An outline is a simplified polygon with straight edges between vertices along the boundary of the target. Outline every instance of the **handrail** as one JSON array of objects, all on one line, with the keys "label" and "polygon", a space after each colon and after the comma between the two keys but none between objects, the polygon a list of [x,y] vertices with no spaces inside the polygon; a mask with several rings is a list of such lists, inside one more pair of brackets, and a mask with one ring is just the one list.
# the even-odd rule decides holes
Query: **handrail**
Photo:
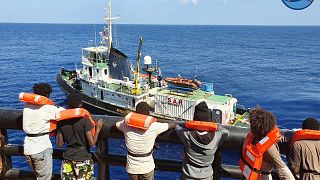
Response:
[{"label": "handrail", "polygon": [[[3,145],[0,149],[2,159],[0,158],[3,167],[0,178],[27,178],[34,177],[31,172],[26,172],[15,169],[12,169],[12,165],[11,156],[23,156],[23,145],[16,145],[8,144],[8,138],[7,129],[11,129],[22,130],[22,110],[8,109],[0,109],[0,130],[2,133],[1,140]],[[109,179],[110,175],[109,169],[109,165],[125,166],[126,162],[126,156],[124,155],[113,154],[109,153],[108,142],[108,138],[124,138],[122,133],[115,128],[115,123],[123,119],[123,117],[109,116],[93,115],[93,119],[103,119],[104,123],[98,138],[97,146],[97,152],[93,153],[93,159],[98,165],[98,175],[99,179]],[[222,152],[226,150],[237,150],[240,154],[246,134],[248,133],[249,129],[232,126],[224,126],[230,132],[228,141],[224,143],[222,148],[220,148]],[[219,171],[215,173],[215,179],[219,179],[220,177],[239,178],[242,176],[238,166],[221,164],[221,157],[219,157],[220,152],[216,152],[214,169]],[[155,158],[156,169],[159,170],[180,172],[182,163],[181,160],[167,160]],[[170,130],[156,137],[158,142],[165,142],[181,144],[180,140],[174,130]],[[280,152],[286,154],[288,151],[288,142],[279,142]],[[63,150],[59,149],[54,149],[53,156],[54,159],[62,159]],[[281,130],[283,134],[290,139],[292,135],[292,131],[288,130]],[[54,179],[58,179],[60,175],[54,175]]]},{"label": "handrail", "polygon": [[[2,155],[0,155],[0,175],[1,173],[3,168],[2,161]],[[3,143],[2,142],[2,133],[0,128],[0,148],[1,148]]]}]

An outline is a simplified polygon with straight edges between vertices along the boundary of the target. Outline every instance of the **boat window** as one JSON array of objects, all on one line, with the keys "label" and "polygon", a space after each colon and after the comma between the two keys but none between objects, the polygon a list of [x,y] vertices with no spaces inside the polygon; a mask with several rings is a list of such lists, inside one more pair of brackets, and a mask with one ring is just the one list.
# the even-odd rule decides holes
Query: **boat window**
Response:
[{"label": "boat window", "polygon": [[99,73],[99,69],[97,69],[97,73]]},{"label": "boat window", "polygon": [[89,76],[92,77],[92,69],[93,68],[89,67]]},{"label": "boat window", "polygon": [[105,69],[104,72],[105,75],[108,75],[108,69]]},{"label": "boat window", "polygon": [[107,54],[102,54],[102,58],[105,62],[108,58]]},{"label": "boat window", "polygon": [[103,91],[101,89],[101,100],[104,100]]},{"label": "boat window", "polygon": [[85,58],[89,58],[89,52],[85,50],[83,50],[83,55]]},{"label": "boat window", "polygon": [[135,99],[132,99],[132,107],[135,107]]},{"label": "boat window", "polygon": [[101,53],[97,53],[99,54],[96,54],[96,58],[98,63],[101,63],[102,59],[101,61]]},{"label": "boat window", "polygon": [[97,57],[95,52],[91,52],[90,55],[90,60],[95,62],[96,61],[96,57]]}]

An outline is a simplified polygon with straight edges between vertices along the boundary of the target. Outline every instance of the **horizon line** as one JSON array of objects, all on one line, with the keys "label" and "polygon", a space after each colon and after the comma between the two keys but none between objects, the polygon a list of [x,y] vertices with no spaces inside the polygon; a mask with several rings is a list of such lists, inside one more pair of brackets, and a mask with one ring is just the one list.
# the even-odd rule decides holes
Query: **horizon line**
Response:
[{"label": "horizon line", "polygon": [[[316,27],[320,26],[320,23],[319,25],[305,24],[300,25],[296,24],[286,24],[288,25],[280,24],[163,24],[153,23],[149,24],[131,23],[113,23],[116,25],[145,25],[164,26],[299,26]],[[94,23],[73,23],[55,22],[0,22],[0,24],[39,24],[58,25],[94,25]],[[95,25],[103,25],[103,23],[98,23]]]}]

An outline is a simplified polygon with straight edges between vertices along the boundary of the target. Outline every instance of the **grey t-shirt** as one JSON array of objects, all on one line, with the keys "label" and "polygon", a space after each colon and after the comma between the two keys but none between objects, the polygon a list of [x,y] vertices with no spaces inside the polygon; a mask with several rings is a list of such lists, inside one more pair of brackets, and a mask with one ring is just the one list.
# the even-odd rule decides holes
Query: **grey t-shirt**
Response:
[{"label": "grey t-shirt", "polygon": [[[222,143],[226,141],[228,137],[229,131],[219,125],[218,131],[216,131],[212,140],[209,144],[203,144],[197,141],[195,137],[191,135],[191,131],[185,128],[181,125],[177,125],[176,130],[177,134],[185,147],[185,157],[183,160],[183,165],[182,170],[185,176],[190,178],[201,179],[205,179],[213,177],[213,171],[212,164],[214,159],[214,155],[217,149]],[[206,135],[208,132],[196,132],[200,135]]]}]

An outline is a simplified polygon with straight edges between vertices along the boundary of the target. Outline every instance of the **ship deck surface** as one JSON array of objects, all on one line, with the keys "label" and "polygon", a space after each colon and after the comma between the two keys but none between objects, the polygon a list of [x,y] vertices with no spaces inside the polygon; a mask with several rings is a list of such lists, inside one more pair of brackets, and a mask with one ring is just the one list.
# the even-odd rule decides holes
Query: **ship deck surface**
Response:
[{"label": "ship deck surface", "polygon": [[200,89],[189,92],[184,92],[184,93],[172,90],[166,89],[159,91],[158,93],[162,95],[169,95],[172,97],[180,98],[197,101],[198,100],[204,99],[209,101],[216,102],[224,104],[228,103],[232,97],[226,96],[216,95],[200,90]]}]

